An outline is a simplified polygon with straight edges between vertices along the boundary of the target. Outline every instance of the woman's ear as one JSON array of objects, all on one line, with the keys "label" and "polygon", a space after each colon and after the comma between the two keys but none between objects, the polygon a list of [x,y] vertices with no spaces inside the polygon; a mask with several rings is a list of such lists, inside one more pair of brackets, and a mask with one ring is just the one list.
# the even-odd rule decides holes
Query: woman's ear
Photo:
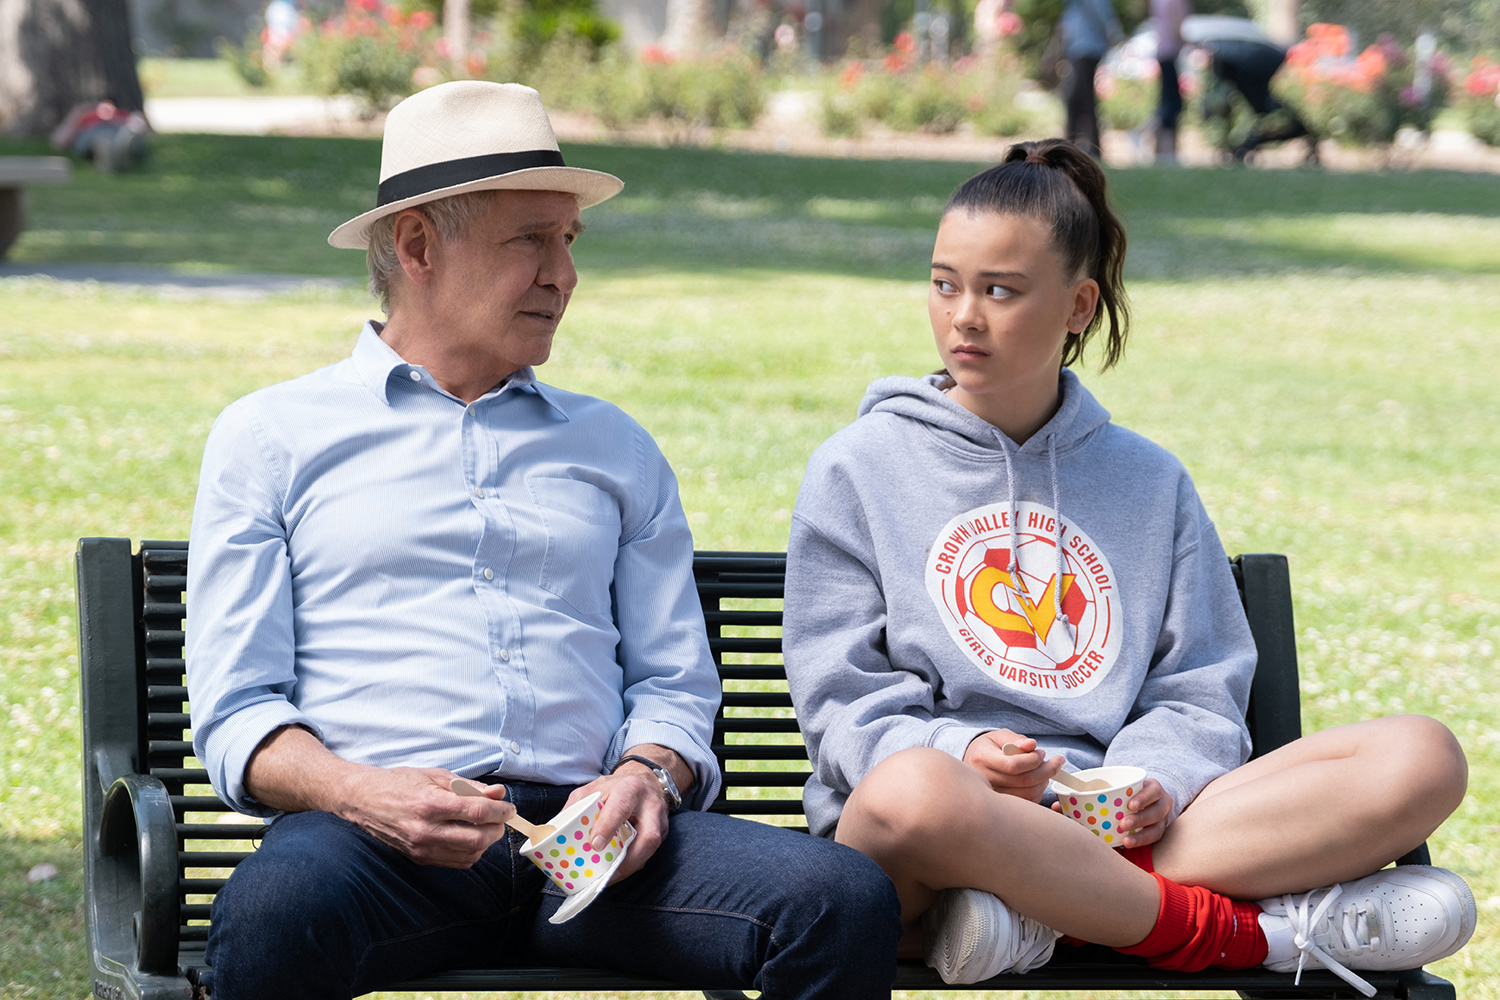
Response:
[{"label": "woman's ear", "polygon": [[1073,308],[1068,320],[1067,327],[1070,333],[1081,334],[1093,320],[1098,306],[1100,291],[1099,283],[1094,278],[1084,278],[1075,284],[1072,290]]}]

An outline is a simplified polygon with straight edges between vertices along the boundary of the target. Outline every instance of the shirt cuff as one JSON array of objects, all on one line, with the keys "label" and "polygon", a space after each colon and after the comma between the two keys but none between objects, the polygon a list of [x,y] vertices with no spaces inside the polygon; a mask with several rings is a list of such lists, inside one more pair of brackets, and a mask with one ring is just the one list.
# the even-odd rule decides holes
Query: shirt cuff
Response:
[{"label": "shirt cuff", "polygon": [[659,745],[675,751],[694,773],[694,786],[684,794],[683,808],[702,811],[718,796],[721,780],[717,759],[684,729],[671,723],[649,720],[629,720],[612,743],[611,751],[604,762],[604,773],[610,773],[618,763],[620,758],[633,747],[649,744]]},{"label": "shirt cuff", "polygon": [[244,705],[211,726],[206,736],[199,740],[194,750],[208,768],[215,792],[237,812],[260,817],[275,817],[280,811],[261,804],[248,794],[244,783],[245,771],[251,757],[269,735],[280,727],[299,725],[309,729],[321,742],[324,737],[316,725],[282,697],[276,696]]}]

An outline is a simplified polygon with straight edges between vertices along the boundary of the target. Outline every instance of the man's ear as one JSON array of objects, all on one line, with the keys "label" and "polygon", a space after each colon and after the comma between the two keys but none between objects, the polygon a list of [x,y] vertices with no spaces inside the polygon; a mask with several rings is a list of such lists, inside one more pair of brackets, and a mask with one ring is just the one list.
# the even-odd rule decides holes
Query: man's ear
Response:
[{"label": "man's ear", "polygon": [[397,217],[394,226],[394,246],[403,272],[415,284],[424,285],[432,280],[433,274],[434,257],[438,250],[438,242],[431,221],[421,212],[410,209],[402,211]]},{"label": "man's ear", "polygon": [[1098,306],[1100,291],[1097,281],[1091,278],[1084,278],[1073,286],[1073,309],[1068,320],[1068,330],[1073,333],[1082,333],[1093,319]]}]

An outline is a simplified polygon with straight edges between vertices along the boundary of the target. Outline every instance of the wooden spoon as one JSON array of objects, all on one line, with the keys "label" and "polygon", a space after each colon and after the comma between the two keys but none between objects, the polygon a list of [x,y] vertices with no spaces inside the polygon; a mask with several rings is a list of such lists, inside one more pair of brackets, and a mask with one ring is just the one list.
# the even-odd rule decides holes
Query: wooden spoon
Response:
[{"label": "wooden spoon", "polygon": [[[527,836],[531,843],[536,844],[555,834],[556,830],[554,826],[543,824],[533,824],[517,815],[506,821],[507,825]],[[484,792],[479,785],[462,778],[454,778],[450,783],[450,790],[459,796],[486,797]]]},{"label": "wooden spoon", "polygon": [[[1074,790],[1084,792],[1102,790],[1110,787],[1110,783],[1106,779],[1098,778],[1085,781],[1068,772],[1060,770],[1052,779]],[[1026,752],[1013,743],[1005,743],[1002,747],[1002,751],[1008,756],[1018,755]]]}]

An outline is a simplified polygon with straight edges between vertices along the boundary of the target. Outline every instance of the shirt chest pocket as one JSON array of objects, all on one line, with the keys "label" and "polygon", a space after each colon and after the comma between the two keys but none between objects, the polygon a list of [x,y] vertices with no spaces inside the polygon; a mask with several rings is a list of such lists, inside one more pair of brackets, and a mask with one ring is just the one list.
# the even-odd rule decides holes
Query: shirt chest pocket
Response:
[{"label": "shirt chest pocket", "polygon": [[528,477],[527,485],[544,523],[546,532],[546,548],[542,561],[537,585],[567,602],[580,613],[598,615],[610,613],[610,589],[620,536],[620,513],[618,504],[610,494],[586,482],[562,478]]}]

